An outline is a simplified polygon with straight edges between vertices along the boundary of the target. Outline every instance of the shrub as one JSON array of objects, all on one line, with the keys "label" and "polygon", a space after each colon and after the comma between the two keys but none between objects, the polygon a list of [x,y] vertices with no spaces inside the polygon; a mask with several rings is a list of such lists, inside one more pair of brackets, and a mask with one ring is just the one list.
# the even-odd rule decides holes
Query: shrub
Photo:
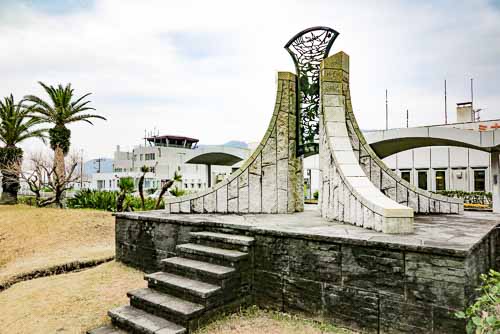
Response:
[{"label": "shrub", "polygon": [[73,198],[68,198],[67,203],[68,208],[89,208],[108,211],[116,211],[116,206],[117,192],[111,191],[101,191],[97,190],[83,189],[76,193]]},{"label": "shrub", "polygon": [[318,200],[319,198],[319,192],[317,189],[315,192],[314,190],[313,197],[314,199]]},{"label": "shrub", "polygon": [[475,333],[475,334],[498,333],[500,332],[500,273],[490,269],[489,275],[483,274],[481,276],[482,283],[480,288],[476,289],[482,293],[476,300],[475,303],[470,306],[463,312],[458,312],[454,315],[458,318],[467,320],[466,332],[470,334]]},{"label": "shrub", "polygon": [[456,190],[448,190],[446,191],[441,191],[435,192],[441,195],[449,197],[462,198],[464,201],[464,203],[471,204],[480,204],[487,205],[491,206],[492,200],[492,192],[484,192],[480,191],[476,192],[468,192]]},{"label": "shrub", "polygon": [[[79,209],[87,208],[115,212],[117,209],[117,199],[120,192],[114,191],[104,191],[84,189],[76,193],[74,197],[67,200],[67,207]],[[131,194],[126,194],[123,205],[124,208],[129,208],[133,211],[141,211],[141,202],[140,198],[132,196]],[[145,198],[145,210],[155,210],[156,199],[150,198]],[[162,200],[160,207],[160,209],[164,208],[164,204]]]}]

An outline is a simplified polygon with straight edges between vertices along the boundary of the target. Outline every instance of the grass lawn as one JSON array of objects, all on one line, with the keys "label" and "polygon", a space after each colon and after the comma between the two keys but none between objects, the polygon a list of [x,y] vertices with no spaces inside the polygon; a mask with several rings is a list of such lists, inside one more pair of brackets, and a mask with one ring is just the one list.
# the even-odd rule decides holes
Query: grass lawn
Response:
[{"label": "grass lawn", "polygon": [[36,208],[22,205],[10,206],[0,205],[0,288],[30,273],[34,273],[34,277],[43,275],[44,271],[50,271],[53,267],[72,263],[74,267],[81,263],[92,261],[99,261],[114,256],[114,218],[107,212],[88,210],[65,210],[45,208]]}]

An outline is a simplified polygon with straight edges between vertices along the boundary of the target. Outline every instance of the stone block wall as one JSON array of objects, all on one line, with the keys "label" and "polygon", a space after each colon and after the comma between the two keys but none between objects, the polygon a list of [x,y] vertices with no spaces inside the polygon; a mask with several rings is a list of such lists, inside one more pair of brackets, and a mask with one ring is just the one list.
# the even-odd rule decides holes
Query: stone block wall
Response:
[{"label": "stone block wall", "polygon": [[345,53],[341,52],[322,61],[320,76],[321,90],[320,99],[321,103],[320,112],[320,180],[321,184],[320,207],[322,216],[327,219],[343,222],[386,233],[413,233],[413,210],[394,201],[383,194],[370,180],[360,166],[359,160],[349,139],[346,121],[346,97],[344,87],[349,83],[349,72],[348,57]]},{"label": "stone block wall", "polygon": [[116,233],[116,252],[117,260],[147,271],[161,270],[160,260],[166,257],[175,256],[175,245],[188,242],[190,231],[207,231],[244,234],[255,238],[252,282],[250,290],[254,303],[260,306],[295,313],[302,313],[308,316],[369,333],[465,333],[465,324],[453,316],[454,311],[461,310],[476,297],[475,287],[479,284],[479,274],[487,272],[488,268],[500,269],[500,230],[494,229],[470,251],[459,251],[440,248],[361,241],[354,239],[329,238],[306,235],[289,234],[277,231],[252,230],[247,227],[231,227],[206,221],[199,223],[177,220],[145,219],[139,218],[117,218]]},{"label": "stone block wall", "polygon": [[303,211],[303,163],[302,158],[296,156],[296,111],[296,75],[286,72],[279,72],[277,80],[277,96],[274,112],[267,130],[260,144],[239,170],[230,175],[227,179],[204,192],[167,200],[165,210],[170,213],[290,213]]}]

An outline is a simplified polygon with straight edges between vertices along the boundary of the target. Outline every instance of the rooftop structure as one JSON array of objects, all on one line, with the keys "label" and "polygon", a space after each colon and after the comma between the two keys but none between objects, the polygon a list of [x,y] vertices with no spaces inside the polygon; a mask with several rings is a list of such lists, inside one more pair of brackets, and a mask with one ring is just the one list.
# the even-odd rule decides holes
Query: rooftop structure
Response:
[{"label": "rooftop structure", "polygon": [[160,136],[152,136],[143,138],[152,146],[171,147],[176,147],[181,148],[192,149],[196,148],[197,144],[200,141],[197,139],[188,137],[172,135],[164,135]]}]

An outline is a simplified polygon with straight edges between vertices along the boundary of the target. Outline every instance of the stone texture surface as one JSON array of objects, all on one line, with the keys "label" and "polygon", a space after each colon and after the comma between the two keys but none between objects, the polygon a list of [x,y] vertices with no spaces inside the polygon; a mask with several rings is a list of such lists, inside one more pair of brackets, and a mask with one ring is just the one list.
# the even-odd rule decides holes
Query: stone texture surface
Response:
[{"label": "stone texture surface", "polygon": [[[378,157],[366,141],[358,126],[352,107],[349,89],[349,57],[341,52],[333,56],[326,58],[322,64],[321,90],[323,95],[323,111],[330,120],[341,123],[345,123],[350,143],[349,147],[362,168],[365,174],[377,188],[381,190],[385,195],[398,203],[411,207],[415,213],[463,213],[463,202],[457,199],[436,195],[424,190],[416,188],[403,180],[383,163]],[[339,100],[335,96],[344,97],[346,112],[344,116],[335,113],[333,105]],[[450,209],[449,204],[453,204],[453,210]],[[333,127],[328,127],[335,130],[339,126]],[[431,209],[431,198],[434,202]]]},{"label": "stone texture surface", "polygon": [[415,233],[410,235],[388,235],[352,225],[324,221],[318,211],[307,211],[290,215],[217,215],[211,214],[199,215],[168,214],[163,211],[123,214],[117,214],[117,260],[151,270],[161,269],[160,259],[176,254],[176,247],[189,241],[192,232],[211,231],[213,235],[222,232],[254,237],[252,273],[248,279],[254,302],[258,305],[291,312],[299,312],[369,333],[464,333],[464,324],[453,316],[453,312],[464,307],[472,300],[479,275],[490,268],[500,269],[500,231],[494,227],[499,225],[500,215],[467,212],[464,216],[438,215],[416,216]]},{"label": "stone texture surface", "polygon": [[286,72],[279,72],[278,77],[275,109],[267,130],[260,144],[239,170],[230,175],[227,179],[207,191],[178,198],[167,199],[165,211],[171,213],[290,213],[303,211],[303,163],[302,158],[296,156],[296,75]]},{"label": "stone texture surface", "polygon": [[[411,233],[413,229],[413,210],[396,202],[396,181],[383,173],[383,168],[376,160],[372,159],[370,151],[360,148],[365,141],[361,133],[356,132],[357,128],[353,122],[347,122],[350,105],[350,97],[348,89],[348,57],[344,52],[340,52],[335,55],[324,60],[321,65],[322,73],[320,80],[320,85],[328,84],[328,89],[321,89],[320,143],[321,210],[323,217],[329,220],[335,220],[386,233]],[[360,165],[370,172],[365,173]],[[342,91],[333,89],[341,86]],[[395,199],[391,201],[390,196]]]}]

